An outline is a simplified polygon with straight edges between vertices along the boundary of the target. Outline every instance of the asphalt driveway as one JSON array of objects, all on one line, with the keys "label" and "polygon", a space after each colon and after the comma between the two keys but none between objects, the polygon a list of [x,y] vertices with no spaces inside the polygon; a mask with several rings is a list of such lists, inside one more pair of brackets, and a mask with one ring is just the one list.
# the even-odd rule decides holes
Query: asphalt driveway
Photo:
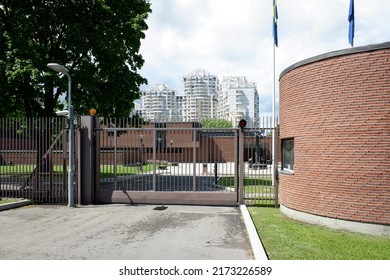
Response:
[{"label": "asphalt driveway", "polygon": [[42,260],[56,259],[67,260],[79,260],[83,259],[98,260],[222,260],[247,260],[254,259],[248,234],[240,208],[230,207],[182,206],[170,205],[166,206],[146,205],[131,206],[125,205],[105,205],[70,208],[63,206],[47,206],[35,205],[0,212],[0,259],[17,260],[27,259]]}]

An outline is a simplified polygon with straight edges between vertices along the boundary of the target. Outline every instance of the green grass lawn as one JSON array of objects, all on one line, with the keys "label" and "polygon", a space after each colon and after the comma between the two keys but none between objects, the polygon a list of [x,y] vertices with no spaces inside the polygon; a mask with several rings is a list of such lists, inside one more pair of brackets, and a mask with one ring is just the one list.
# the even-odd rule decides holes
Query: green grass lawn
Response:
[{"label": "green grass lawn", "polygon": [[330,229],[323,227],[311,225],[296,221],[283,215],[278,208],[254,207],[248,207],[248,209],[268,256],[272,260],[390,260],[390,237],[382,237],[339,231]]},{"label": "green grass lawn", "polygon": [[[245,193],[250,194],[248,193],[253,194],[257,193],[259,198],[263,198],[263,195],[270,194],[274,193],[274,189],[272,185],[272,179],[270,178],[253,178],[247,177],[245,178],[244,179],[244,189]],[[231,177],[222,177],[218,180],[218,184],[227,187],[234,187],[234,179],[236,178],[229,176]]]},{"label": "green grass lawn", "polygon": [[[0,166],[0,177],[4,177],[18,174],[23,176],[27,176],[34,171],[36,165],[16,165],[14,166]],[[129,166],[117,165],[117,176],[122,176],[127,175],[138,174],[153,171],[153,164],[147,164],[143,166],[142,171],[140,171],[138,167],[134,166]],[[107,178],[114,177],[114,165],[100,165],[100,178]],[[63,169],[62,165],[54,165],[53,168],[54,173],[62,173]]]},{"label": "green grass lawn", "polygon": [[[33,172],[35,169],[36,165],[16,165],[12,166],[0,166],[0,175],[22,174],[25,174]],[[63,169],[62,165],[53,165],[53,171],[59,173],[63,171]]]},{"label": "green grass lawn", "polygon": [[0,205],[3,204],[14,202],[18,201],[15,199],[0,199]]},{"label": "green grass lawn", "polygon": [[[247,186],[272,186],[272,179],[270,178],[253,178],[248,177],[244,178],[244,185]],[[228,176],[230,177],[222,177],[218,180],[218,184],[221,185],[228,187],[233,186],[234,186],[234,179],[236,179],[232,176]]]},{"label": "green grass lawn", "polygon": [[[140,174],[149,172],[153,170],[153,164],[147,164],[142,166],[142,170],[141,172],[138,166],[129,166],[117,165],[116,168],[116,172],[117,176],[122,176]],[[100,168],[100,177],[101,179],[114,177],[115,175],[114,169],[114,165],[101,165]]]}]

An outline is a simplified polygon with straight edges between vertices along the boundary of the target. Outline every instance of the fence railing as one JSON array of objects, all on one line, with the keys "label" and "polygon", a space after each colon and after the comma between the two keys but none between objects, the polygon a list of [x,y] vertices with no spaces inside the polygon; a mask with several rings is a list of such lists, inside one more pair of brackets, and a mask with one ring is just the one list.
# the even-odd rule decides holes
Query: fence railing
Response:
[{"label": "fence railing", "polygon": [[[172,191],[172,180],[190,180],[192,189],[202,188],[199,182],[213,186],[223,186],[225,192],[233,191],[237,185],[235,175],[237,171],[236,160],[237,136],[232,128],[209,129],[201,127],[199,122],[150,123],[138,118],[129,118],[119,119],[112,118],[108,119],[100,119],[100,157],[99,174],[101,187],[113,186],[110,182],[115,182],[114,189],[143,190],[149,188],[167,192]],[[47,203],[67,203],[67,172],[68,150],[67,121],[65,117],[55,118],[0,118],[0,197],[18,197],[29,198],[36,202]],[[272,205],[277,204],[278,189],[272,182],[273,171],[271,167],[272,151],[272,134],[276,131],[273,127],[271,118],[263,118],[260,128],[246,128],[244,135],[244,150],[242,162],[244,175],[243,182],[244,186],[243,201],[249,205]],[[184,182],[179,182],[183,190]],[[192,176],[184,179],[185,174]],[[198,176],[194,180],[193,173]],[[277,156],[275,163],[279,161]]]},{"label": "fence railing", "polygon": [[67,158],[66,125],[66,119],[62,117],[55,118],[0,118],[0,197],[7,197],[29,198],[35,202],[46,203],[65,203],[67,195],[66,190],[66,162]]}]

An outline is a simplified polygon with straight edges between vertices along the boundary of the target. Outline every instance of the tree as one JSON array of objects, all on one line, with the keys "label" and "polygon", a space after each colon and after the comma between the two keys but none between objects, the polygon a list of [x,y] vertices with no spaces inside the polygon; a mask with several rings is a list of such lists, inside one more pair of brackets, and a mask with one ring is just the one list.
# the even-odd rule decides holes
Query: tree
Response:
[{"label": "tree", "polygon": [[201,121],[201,124],[203,128],[231,128],[233,127],[231,122],[223,119],[213,119],[209,118]]},{"label": "tree", "polygon": [[0,0],[0,116],[53,116],[56,110],[61,108],[59,100],[61,94],[67,91],[67,78],[59,78],[59,74],[47,68],[47,63],[53,62],[61,64],[68,68],[72,81],[72,103],[77,114],[87,114],[90,107],[94,107],[100,116],[129,117],[133,104],[133,100],[139,98],[139,86],[148,82],[137,73],[145,61],[139,52],[141,41],[145,36],[144,31],[148,28],[146,20],[151,11],[150,4],[147,0],[22,0],[16,1]]}]

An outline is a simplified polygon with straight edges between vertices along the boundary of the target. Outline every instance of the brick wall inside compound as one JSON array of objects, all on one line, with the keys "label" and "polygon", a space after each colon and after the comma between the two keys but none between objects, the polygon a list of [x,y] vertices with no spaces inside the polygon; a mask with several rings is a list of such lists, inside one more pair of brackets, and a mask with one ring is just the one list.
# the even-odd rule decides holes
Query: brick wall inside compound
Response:
[{"label": "brick wall inside compound", "polygon": [[358,222],[390,225],[390,42],[381,44],[339,51],[311,58],[293,65],[281,73],[280,80],[280,139],[294,138],[294,175],[280,173],[280,202],[284,206],[297,211],[332,218]]}]

